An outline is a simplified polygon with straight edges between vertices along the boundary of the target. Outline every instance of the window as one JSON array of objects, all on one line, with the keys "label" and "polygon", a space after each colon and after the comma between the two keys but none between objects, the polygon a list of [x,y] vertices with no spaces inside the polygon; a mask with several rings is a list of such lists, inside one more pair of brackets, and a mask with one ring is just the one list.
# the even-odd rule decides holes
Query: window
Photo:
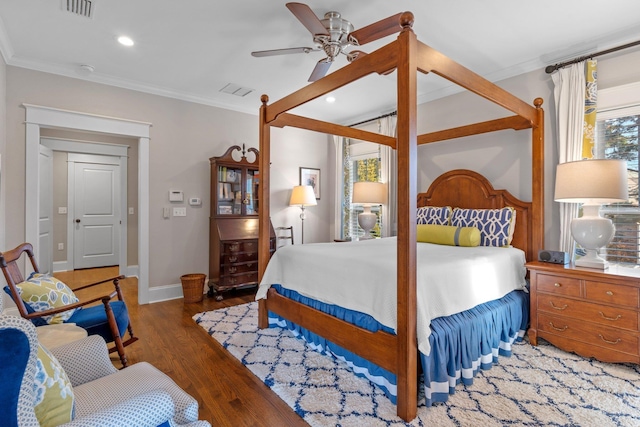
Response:
[{"label": "window", "polygon": [[[344,145],[343,160],[343,197],[342,238],[347,239],[351,238],[354,239],[362,236],[365,232],[358,226],[358,214],[364,211],[362,205],[355,205],[351,204],[353,187],[353,182],[364,181],[376,182],[381,181],[381,156],[379,144],[372,143],[354,140],[347,140]],[[371,207],[371,211],[377,215],[377,223],[375,227],[372,231],[372,235],[376,237],[382,237],[382,211],[380,205]]]},{"label": "window", "polygon": [[622,159],[627,161],[629,196],[629,200],[626,202],[603,206],[601,210],[604,216],[612,219],[616,228],[616,232],[614,238],[601,255],[611,262],[620,264],[633,265],[640,265],[640,211],[638,187],[639,181],[638,164],[640,149],[639,141],[640,129],[640,105],[606,110],[598,113],[596,127],[596,158],[615,159]]}]

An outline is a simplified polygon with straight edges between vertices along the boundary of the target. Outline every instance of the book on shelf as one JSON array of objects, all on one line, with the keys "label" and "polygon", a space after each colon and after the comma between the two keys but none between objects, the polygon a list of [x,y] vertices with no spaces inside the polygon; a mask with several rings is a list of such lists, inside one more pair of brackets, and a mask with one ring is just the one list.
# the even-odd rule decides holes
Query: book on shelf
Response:
[{"label": "book on shelf", "polygon": [[226,181],[227,179],[227,168],[224,166],[220,166],[219,169],[219,175],[218,180],[221,181]]},{"label": "book on shelf", "polygon": [[220,182],[222,183],[218,183],[218,199],[223,200],[231,200],[234,196],[231,185],[230,183],[224,183]]},{"label": "book on shelf", "polygon": [[233,213],[232,208],[232,206],[228,205],[222,205],[218,207],[218,213],[221,214],[231,214]]}]

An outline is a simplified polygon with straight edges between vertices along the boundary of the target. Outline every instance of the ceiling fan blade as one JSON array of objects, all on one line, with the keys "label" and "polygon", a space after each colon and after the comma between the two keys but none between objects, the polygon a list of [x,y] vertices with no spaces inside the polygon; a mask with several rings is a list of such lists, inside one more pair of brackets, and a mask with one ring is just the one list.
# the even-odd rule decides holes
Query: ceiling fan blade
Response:
[{"label": "ceiling fan blade", "polygon": [[400,19],[402,12],[389,17],[352,32],[349,36],[357,41],[357,45],[361,46],[365,44],[400,31],[402,27],[400,25]]},{"label": "ceiling fan blade", "polygon": [[297,47],[293,48],[289,48],[269,50],[251,52],[251,55],[255,57],[262,57],[280,55],[302,53],[308,53],[314,51],[319,51],[319,49],[308,47]]},{"label": "ceiling fan blade", "polygon": [[350,63],[364,57],[368,53],[358,50],[354,50],[356,51],[352,51],[347,54],[347,59]]},{"label": "ceiling fan blade", "polygon": [[322,34],[329,35],[329,33],[319,19],[311,9],[306,4],[298,3],[287,3],[286,6],[307,29],[314,35]]},{"label": "ceiling fan blade", "polygon": [[317,62],[315,67],[308,80],[309,82],[313,82],[325,76],[332,63],[329,58],[325,58]]}]

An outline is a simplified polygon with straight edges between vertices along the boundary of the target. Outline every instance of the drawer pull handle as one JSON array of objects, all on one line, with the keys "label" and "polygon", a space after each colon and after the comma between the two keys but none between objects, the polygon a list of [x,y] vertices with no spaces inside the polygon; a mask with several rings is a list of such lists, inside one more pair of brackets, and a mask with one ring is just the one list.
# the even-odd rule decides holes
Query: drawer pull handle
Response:
[{"label": "drawer pull handle", "polygon": [[552,307],[553,308],[557,310],[565,310],[568,306],[569,305],[565,304],[561,307],[555,306],[553,302],[554,301],[549,301],[549,302]]},{"label": "drawer pull handle", "polygon": [[622,341],[619,337],[616,341],[610,341],[604,338],[602,334],[599,334],[600,339],[606,343],[610,344],[615,345],[621,342]]},{"label": "drawer pull handle", "polygon": [[612,291],[606,291],[605,293],[607,294],[605,295],[612,296],[614,295]]},{"label": "drawer pull handle", "polygon": [[599,313],[603,319],[611,321],[615,321],[619,320],[622,316],[620,314],[618,315],[614,318],[608,317],[603,314],[604,313],[600,311]]},{"label": "drawer pull handle", "polygon": [[558,287],[559,287],[563,286],[559,283],[557,282],[553,284],[555,285],[553,286]]},{"label": "drawer pull handle", "polygon": [[238,258],[234,256],[230,257],[229,256],[229,261],[232,262],[236,262]]},{"label": "drawer pull handle", "polygon": [[556,327],[552,322],[549,322],[549,325],[554,329],[558,331],[564,332],[567,328],[568,330],[568,326],[565,325],[564,327],[560,328]]},{"label": "drawer pull handle", "polygon": [[237,271],[237,267],[230,267],[229,270],[230,273],[235,273]]}]

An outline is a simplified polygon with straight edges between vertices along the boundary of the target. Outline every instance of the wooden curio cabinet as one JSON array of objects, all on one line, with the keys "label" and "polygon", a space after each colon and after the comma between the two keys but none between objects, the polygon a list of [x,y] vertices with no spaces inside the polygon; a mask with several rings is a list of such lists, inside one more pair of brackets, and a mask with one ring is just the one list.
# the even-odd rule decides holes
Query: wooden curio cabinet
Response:
[{"label": "wooden curio cabinet", "polygon": [[[259,191],[260,179],[258,165],[259,151],[250,147],[247,152],[255,158],[249,162],[244,147],[231,146],[223,156],[210,158],[211,174],[210,241],[209,268],[209,295],[221,301],[223,292],[238,288],[258,286],[258,226]],[[275,251],[275,232],[270,222],[270,255]],[[241,152],[242,158],[238,161],[232,157],[235,151]]]}]

